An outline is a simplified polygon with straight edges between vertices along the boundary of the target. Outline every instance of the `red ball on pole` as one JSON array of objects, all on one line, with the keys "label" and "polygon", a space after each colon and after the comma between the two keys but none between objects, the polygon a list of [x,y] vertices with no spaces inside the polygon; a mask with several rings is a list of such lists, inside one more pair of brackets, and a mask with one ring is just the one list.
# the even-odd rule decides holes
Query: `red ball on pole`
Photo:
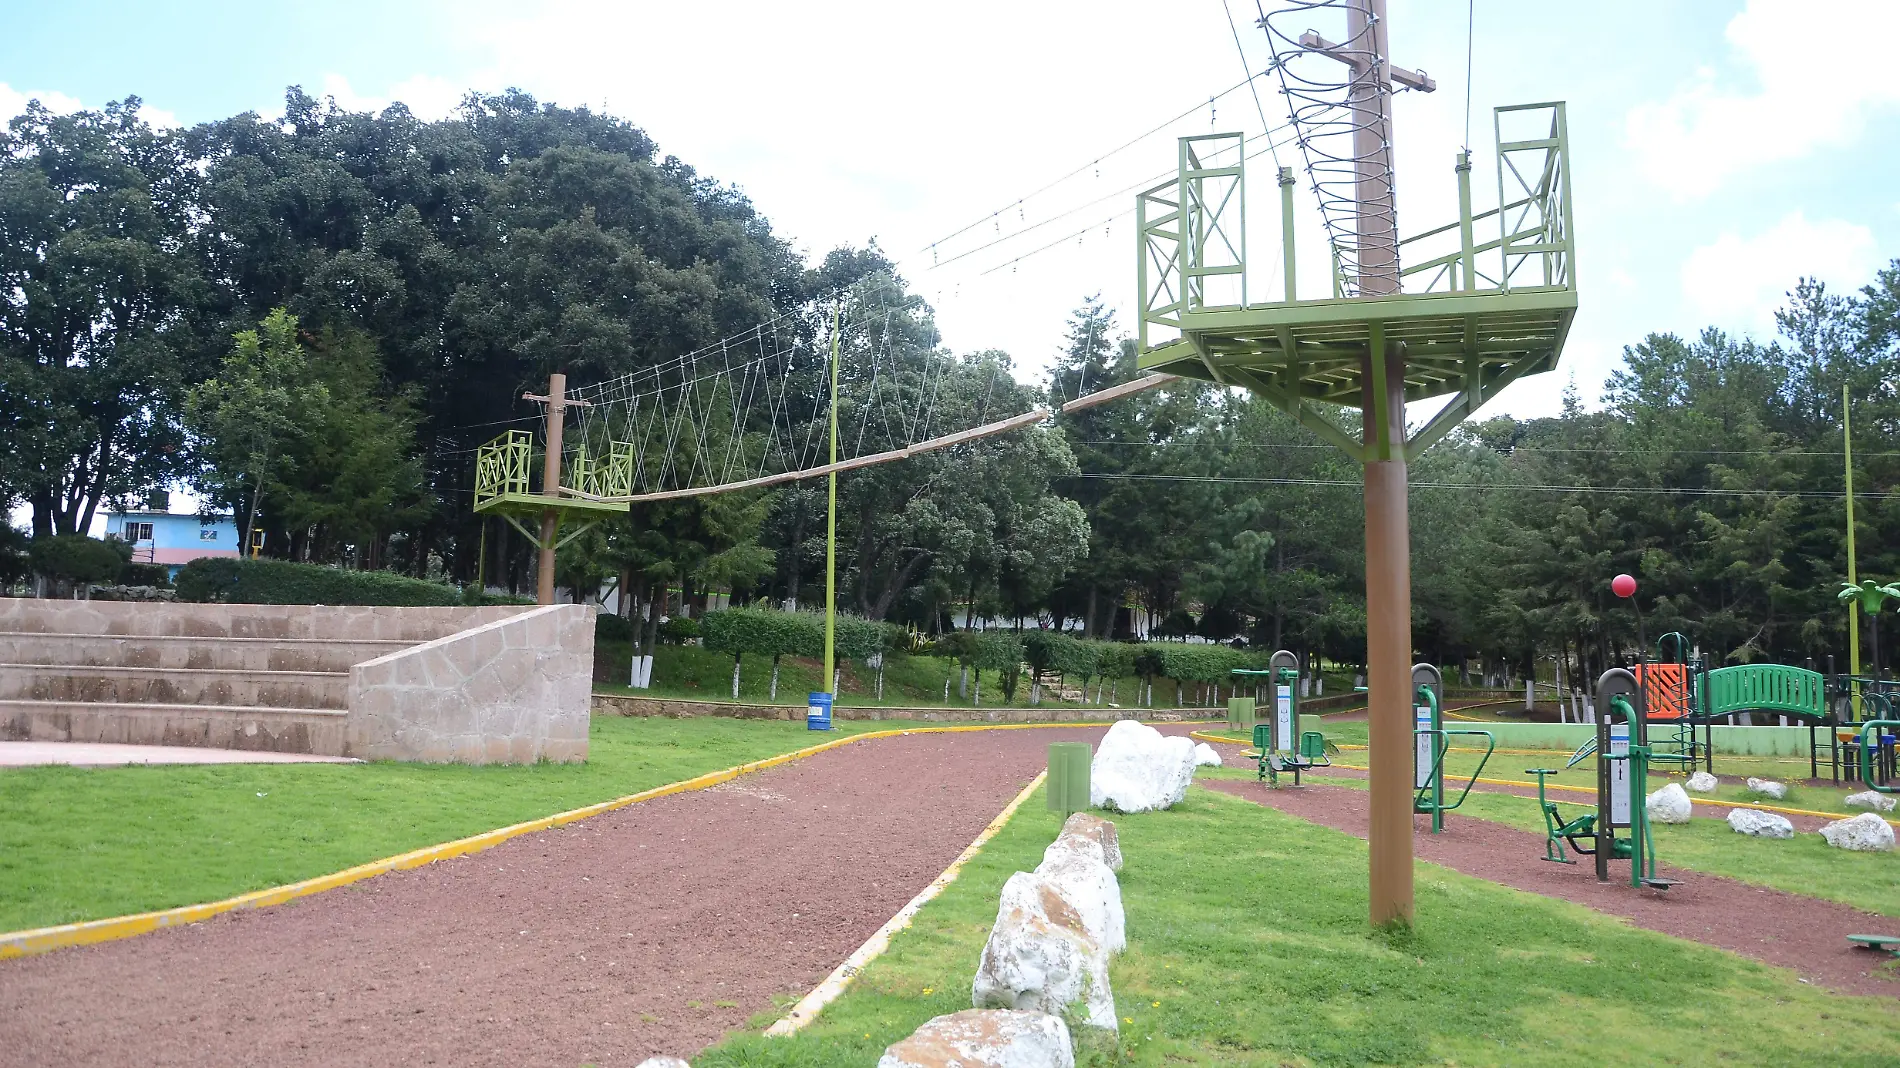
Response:
[{"label": "red ball on pole", "polygon": [[1619,574],[1612,579],[1611,586],[1614,594],[1622,598],[1631,598],[1637,590],[1637,581],[1630,574]]}]

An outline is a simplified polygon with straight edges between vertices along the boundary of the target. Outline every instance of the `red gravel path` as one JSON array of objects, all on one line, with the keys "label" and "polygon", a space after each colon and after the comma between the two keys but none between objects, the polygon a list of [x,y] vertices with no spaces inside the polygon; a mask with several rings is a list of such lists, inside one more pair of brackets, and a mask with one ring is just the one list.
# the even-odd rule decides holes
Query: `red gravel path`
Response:
[{"label": "red gravel path", "polygon": [[660,798],[559,829],[524,836],[479,854],[373,879],[268,910],[225,914],[199,925],[0,963],[0,1065],[630,1065],[658,1052],[688,1056],[772,1006],[772,995],[803,995],[943,869],[1044,765],[1049,742],[1099,739],[1101,727],[918,735],[858,742],[706,791]]},{"label": "red gravel path", "polygon": [[[1894,921],[1833,902],[1753,886],[1701,872],[1674,870],[1659,864],[1659,875],[1685,881],[1665,894],[1627,886],[1628,862],[1612,865],[1613,876],[1620,867],[1623,882],[1597,883],[1591,857],[1581,857],[1575,866],[1543,861],[1543,836],[1487,821],[1448,813],[1443,834],[1429,835],[1429,822],[1421,816],[1415,842],[1417,858],[1521,890],[1575,902],[1604,913],[1627,918],[1637,926],[1729,950],[1774,965],[1789,968],[1808,981],[1853,994],[1900,996],[1900,983],[1873,975],[1872,967],[1888,958],[1849,946],[1845,934],[1892,931]],[[1206,780],[1201,784],[1363,838],[1368,818],[1368,793],[1347,787],[1316,785],[1272,790],[1259,783],[1241,780]]]}]

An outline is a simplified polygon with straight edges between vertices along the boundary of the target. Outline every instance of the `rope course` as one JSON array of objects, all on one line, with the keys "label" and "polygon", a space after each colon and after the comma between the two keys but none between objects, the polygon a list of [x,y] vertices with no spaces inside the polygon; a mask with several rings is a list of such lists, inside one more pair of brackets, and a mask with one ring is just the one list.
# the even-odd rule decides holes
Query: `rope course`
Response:
[{"label": "rope course", "polygon": [[[683,356],[566,394],[578,430],[567,435],[559,498],[599,507],[649,503],[771,487],[958,447],[1044,422],[1055,413],[1048,407],[1027,405],[1002,364],[990,355],[956,358],[940,346],[921,298],[902,294],[889,276],[873,276],[835,300],[815,301]],[[477,502],[509,492],[528,494],[532,436],[516,429],[482,447],[477,465]],[[1079,410],[1175,380],[1171,375],[1155,375],[1067,401],[1060,410]],[[828,460],[833,352],[837,365],[838,460]]]}]

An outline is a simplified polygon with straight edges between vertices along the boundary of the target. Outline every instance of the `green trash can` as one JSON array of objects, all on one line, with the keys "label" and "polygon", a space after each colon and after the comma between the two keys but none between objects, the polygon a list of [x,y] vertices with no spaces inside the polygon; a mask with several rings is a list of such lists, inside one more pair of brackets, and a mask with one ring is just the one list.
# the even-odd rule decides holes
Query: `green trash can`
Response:
[{"label": "green trash can", "polygon": [[1090,775],[1092,759],[1092,748],[1088,743],[1050,743],[1049,748],[1046,794],[1048,808],[1065,816],[1090,808]]}]

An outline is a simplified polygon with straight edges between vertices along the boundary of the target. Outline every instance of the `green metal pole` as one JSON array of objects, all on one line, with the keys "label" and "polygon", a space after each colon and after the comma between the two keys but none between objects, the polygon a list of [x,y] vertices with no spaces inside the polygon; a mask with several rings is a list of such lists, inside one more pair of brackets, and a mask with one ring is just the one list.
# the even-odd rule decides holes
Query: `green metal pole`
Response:
[{"label": "green metal pole", "polygon": [[1475,262],[1470,177],[1472,168],[1469,149],[1460,153],[1456,168],[1459,189],[1461,250],[1461,285],[1456,288],[1466,291],[1475,289]]},{"label": "green metal pole", "polygon": [[[837,502],[837,472],[828,474],[828,499],[826,561],[826,597],[824,674],[822,683],[835,699],[834,637],[835,633],[835,561]],[[829,463],[838,463],[838,386],[840,305],[834,307],[830,360],[830,426]]]},{"label": "green metal pole", "polygon": [[[1843,385],[1843,421],[1846,518],[1847,583],[1858,584],[1857,575],[1850,400],[1849,388]],[[1848,614],[1850,677],[1858,678],[1861,668],[1859,628],[1859,605],[1857,600],[1850,599],[1845,606]],[[1856,681],[1851,686],[1851,707],[1856,719],[1862,714],[1859,685]]]},{"label": "green metal pole", "polygon": [[1285,287],[1285,299],[1289,304],[1297,300],[1294,218],[1294,179],[1291,167],[1282,166],[1278,173],[1281,197],[1283,256]]}]

